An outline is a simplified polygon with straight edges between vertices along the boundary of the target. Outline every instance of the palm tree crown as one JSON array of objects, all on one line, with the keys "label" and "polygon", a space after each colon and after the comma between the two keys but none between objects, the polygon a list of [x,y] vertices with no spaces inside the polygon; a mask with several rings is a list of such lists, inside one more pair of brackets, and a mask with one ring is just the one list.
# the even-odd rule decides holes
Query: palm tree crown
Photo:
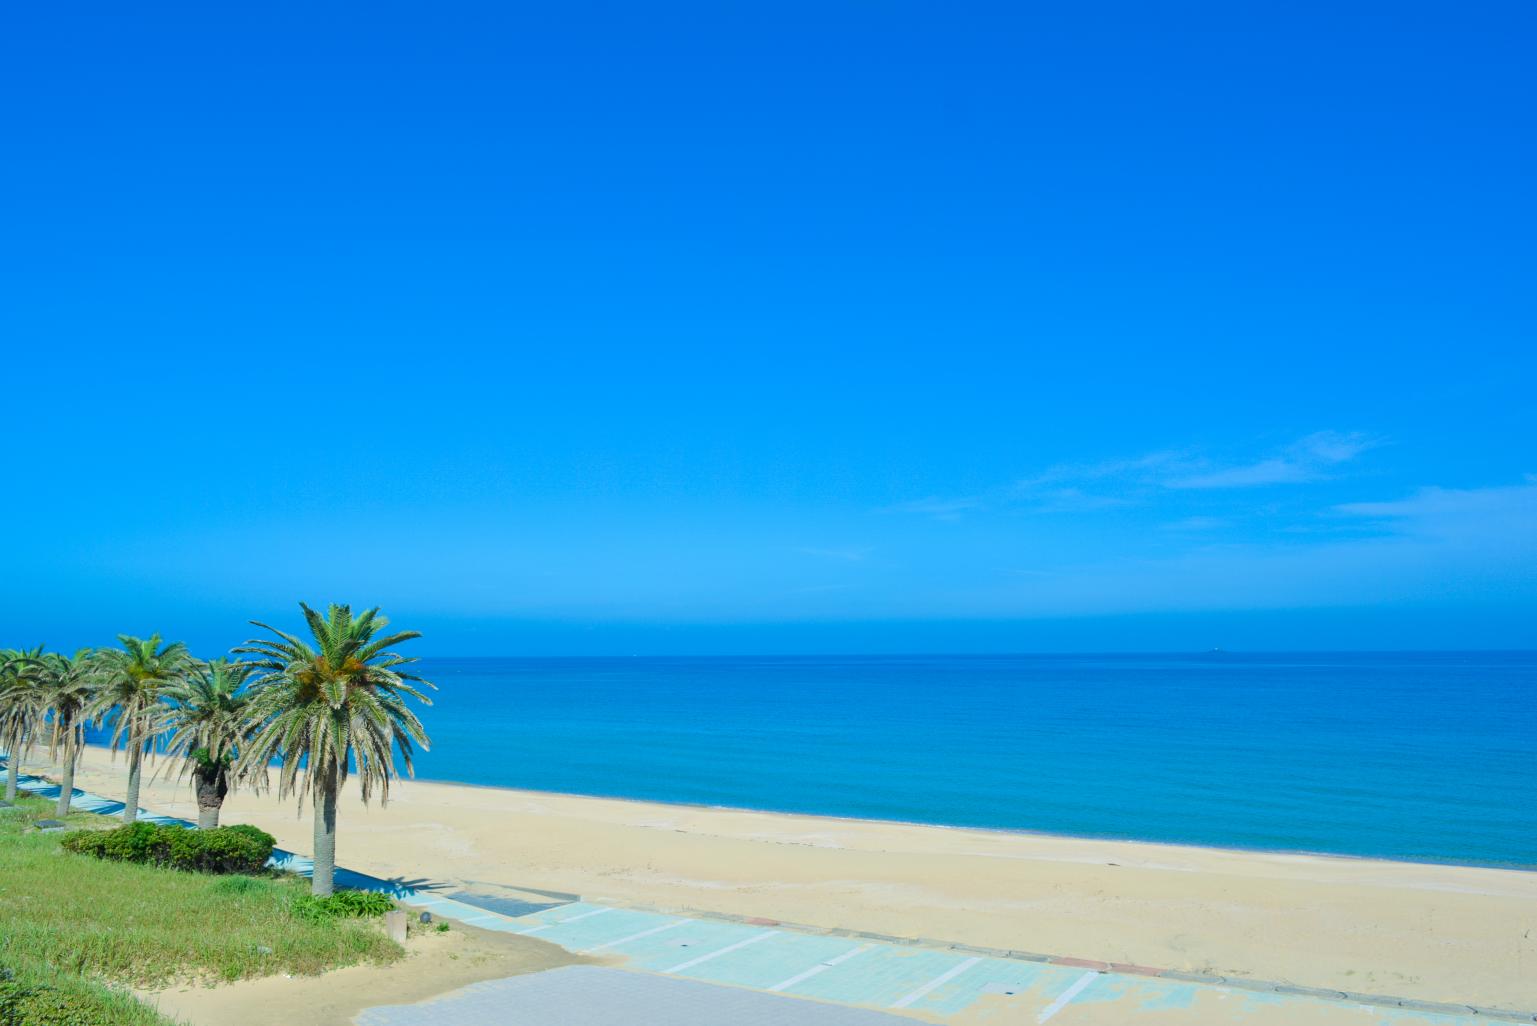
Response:
[{"label": "palm tree crown", "polygon": [[251,729],[245,715],[251,696],[242,690],[252,669],[250,664],[219,658],[205,663],[195,663],[184,677],[165,688],[162,695],[168,707],[164,717],[167,754],[227,765],[231,764],[238,748]]},{"label": "palm tree crown", "polygon": [[49,717],[50,731],[49,735],[50,757],[55,757],[58,747],[73,738],[83,745],[85,727],[91,719],[89,711],[97,694],[97,680],[91,664],[93,653],[91,649],[83,649],[70,656],[52,652],[44,654],[38,664],[35,677],[45,709]]},{"label": "palm tree crown", "polygon": [[167,755],[184,758],[180,763],[182,775],[191,770],[201,829],[218,826],[220,810],[231,785],[231,769],[239,748],[255,729],[246,715],[251,695],[243,688],[253,666],[221,658],[205,663],[196,663],[184,678],[168,686],[162,694],[167,706],[161,725],[168,731],[165,740]]},{"label": "palm tree crown", "polygon": [[43,650],[39,647],[30,651],[0,650],[0,745],[5,749],[7,761],[6,800],[15,801],[20,763],[36,740],[46,711],[37,682],[36,671]]},{"label": "palm tree crown", "polygon": [[97,683],[91,649],[82,649],[72,657],[56,653],[46,653],[34,665],[33,676],[50,725],[49,739],[50,757],[59,759],[63,767],[57,813],[60,817],[69,811],[76,762],[85,742],[85,730],[96,695]]},{"label": "palm tree crown", "polygon": [[191,658],[185,645],[181,642],[165,643],[158,633],[146,639],[125,635],[118,636],[121,648],[99,650],[94,658],[100,684],[92,712],[102,716],[115,708],[117,712],[111,743],[114,748],[126,741],[131,745],[138,739],[148,737],[160,724],[164,711],[162,696],[165,689],[181,679],[190,666]]},{"label": "palm tree crown", "polygon": [[393,646],[421,636],[411,630],[377,637],[389,623],[376,607],[354,617],[348,605],[330,605],[325,616],[301,603],[314,644],[260,622],[252,622],[276,635],[276,639],[254,639],[234,652],[253,655],[252,666],[261,675],[255,685],[249,716],[260,725],[240,756],[243,773],[281,758],[279,797],[296,793],[301,762],[307,768],[310,793],[318,798],[330,772],[340,786],[355,768],[365,803],[377,789],[386,802],[393,773],[392,747],[409,775],[413,770],[414,747],[428,748],[429,740],[419,719],[404,701],[408,696],[430,706],[431,700],[417,685],[435,690],[435,686],[402,669],[417,660],[389,650]]},{"label": "palm tree crown", "polygon": [[161,699],[165,689],[181,678],[190,666],[191,658],[184,643],[164,643],[158,633],[146,639],[125,635],[117,636],[122,648],[100,650],[94,660],[101,684],[92,712],[103,719],[115,710],[116,717],[110,743],[114,751],[122,744],[126,749],[128,758],[128,779],[124,813],[125,822],[134,823],[137,817],[143,753],[147,743],[162,728],[167,709]]},{"label": "palm tree crown", "polygon": [[0,746],[4,747],[9,755],[19,757],[23,748],[34,739],[33,734],[42,711],[35,675],[35,666],[43,651],[39,648],[31,651],[0,649]]}]

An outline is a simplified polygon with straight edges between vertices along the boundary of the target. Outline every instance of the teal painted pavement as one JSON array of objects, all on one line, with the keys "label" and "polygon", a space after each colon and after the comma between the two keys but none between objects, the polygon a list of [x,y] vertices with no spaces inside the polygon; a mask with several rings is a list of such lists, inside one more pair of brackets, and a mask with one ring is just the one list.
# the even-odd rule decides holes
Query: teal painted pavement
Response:
[{"label": "teal painted pavement", "polygon": [[[637,971],[911,1015],[957,1024],[1055,1023],[1059,1026],[1121,1022],[1136,1014],[1170,1022],[1241,1024],[1253,1019],[1360,1026],[1489,1026],[1491,1016],[1441,1013],[1108,972],[904,944],[797,931],[792,928],[683,916],[577,901],[518,916],[504,915],[435,891],[338,869],[338,885],[389,893],[403,903],[441,918],[492,931],[531,936]],[[110,815],[120,814],[124,804],[75,790],[73,808]],[[276,867],[307,874],[311,860],[280,850],[272,860]],[[40,797],[57,797],[59,787],[37,777],[22,777],[21,788]],[[193,824],[140,810],[143,819],[189,826]]]},{"label": "teal painted pavement", "polygon": [[1489,1016],[1446,1014],[1107,972],[884,942],[800,932],[789,928],[703,919],[582,902],[516,918],[487,912],[461,902],[417,893],[404,901],[485,929],[534,936],[635,970],[961,1023],[1081,1023],[1119,1021],[1136,1013],[1175,1015],[1171,1021],[1239,1023],[1275,1011],[1294,1022],[1355,1024],[1370,1026],[1488,1026]]}]

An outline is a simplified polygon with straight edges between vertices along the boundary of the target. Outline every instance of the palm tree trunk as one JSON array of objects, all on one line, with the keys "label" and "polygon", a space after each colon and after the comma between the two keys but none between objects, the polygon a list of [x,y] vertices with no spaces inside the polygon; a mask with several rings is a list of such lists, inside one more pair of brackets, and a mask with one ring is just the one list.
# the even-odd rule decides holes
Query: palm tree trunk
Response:
[{"label": "palm tree trunk", "polygon": [[198,828],[205,830],[218,828],[221,808],[228,791],[228,773],[224,766],[217,764],[200,764],[193,769],[194,786],[198,808]]},{"label": "palm tree trunk", "polygon": [[139,804],[143,748],[137,727],[132,725],[129,732],[128,771],[128,781],[123,818],[126,825],[136,822]]},{"label": "palm tree trunk", "polygon": [[321,793],[316,796],[312,890],[312,894],[318,897],[327,897],[333,893],[335,864],[335,846],[338,781],[335,766],[327,766],[321,783]]},{"label": "palm tree trunk", "polygon": [[[64,758],[61,776],[60,791],[56,807],[56,818],[62,818],[69,813],[73,790],[77,756],[73,737],[67,735],[63,744]],[[67,728],[72,734],[73,724]]]},{"label": "palm tree trunk", "polygon": [[7,751],[7,774],[5,800],[9,802],[15,802],[17,798],[20,760],[17,752]]}]

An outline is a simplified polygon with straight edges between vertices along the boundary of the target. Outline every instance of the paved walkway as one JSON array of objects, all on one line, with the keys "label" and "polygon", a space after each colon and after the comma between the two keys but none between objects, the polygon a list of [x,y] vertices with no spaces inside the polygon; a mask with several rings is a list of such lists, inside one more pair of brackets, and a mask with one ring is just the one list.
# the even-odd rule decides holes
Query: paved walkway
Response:
[{"label": "paved walkway", "polygon": [[[1460,1006],[1434,1006],[1391,999],[1325,998],[1298,988],[1228,985],[1156,970],[1114,971],[972,951],[794,929],[774,924],[678,915],[578,901],[502,906],[521,915],[492,910],[498,903],[463,894],[451,896],[428,883],[383,880],[338,868],[337,885],[380,891],[437,917],[492,931],[536,937],[646,974],[807,999],[785,1023],[854,1023],[876,1020],[826,1019],[814,1001],[861,1008],[967,1026],[972,1023],[1077,1026],[1128,1021],[1215,1024],[1317,1023],[1350,1026],[1487,1026],[1494,1020],[1531,1022],[1532,1018]],[[554,999],[564,981],[545,992],[515,979],[481,986],[463,1005],[440,999],[434,1026],[584,1022],[589,1019],[529,1019],[522,1016],[522,994],[537,1002]],[[78,809],[119,815],[124,804],[76,790],[72,805]],[[272,864],[305,875],[312,869],[310,859],[278,849]],[[59,787],[39,778],[23,777],[22,788],[41,797],[57,797]],[[686,1006],[705,992],[686,987],[676,998]],[[630,984],[603,983],[602,994],[622,994]],[[479,1010],[501,1001],[501,1018],[486,1018]],[[155,822],[193,824],[141,811],[140,817]],[[393,1025],[428,1021],[408,1017],[376,1020]],[[621,1017],[593,1021],[639,1023],[652,1020]],[[756,1022],[722,1016],[714,1022]],[[663,1017],[656,1022],[694,1022]],[[742,1016],[759,1014],[743,1006]]]},{"label": "paved walkway", "polygon": [[359,1026],[638,1026],[914,1026],[911,1019],[849,1007],[809,1002],[732,988],[592,966],[568,966],[559,969],[473,985],[446,997],[422,1004],[379,1007],[365,1011],[355,1020]]},{"label": "paved walkway", "polygon": [[581,902],[520,917],[470,911],[462,901],[418,892],[404,900],[438,914],[489,930],[539,937],[575,952],[603,956],[633,970],[958,1023],[1039,1023],[1080,1024],[1156,1020],[1194,1024],[1277,1022],[1366,1026],[1488,1026],[1489,1019],[1472,1013],[1454,1014],[1327,999],[1299,993],[1265,992],[1179,979],[1085,969],[960,951],[803,932],[774,926],[704,919]]}]

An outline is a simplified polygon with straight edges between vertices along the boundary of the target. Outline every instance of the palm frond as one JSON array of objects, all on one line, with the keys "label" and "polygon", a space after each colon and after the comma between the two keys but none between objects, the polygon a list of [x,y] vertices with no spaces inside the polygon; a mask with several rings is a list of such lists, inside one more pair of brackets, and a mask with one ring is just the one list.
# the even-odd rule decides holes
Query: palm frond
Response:
[{"label": "palm frond", "polygon": [[405,703],[408,698],[431,704],[421,690],[433,685],[396,669],[416,661],[392,650],[393,646],[421,636],[412,630],[383,634],[388,621],[376,606],[357,614],[346,604],[329,604],[324,614],[302,602],[300,606],[312,642],[253,621],[274,637],[253,639],[233,651],[254,657],[246,716],[254,725],[241,746],[236,772],[244,778],[278,761],[278,794],[320,797],[321,789],[356,773],[365,802],[376,793],[386,802],[398,765],[412,773],[414,751],[427,748],[426,730]]}]

